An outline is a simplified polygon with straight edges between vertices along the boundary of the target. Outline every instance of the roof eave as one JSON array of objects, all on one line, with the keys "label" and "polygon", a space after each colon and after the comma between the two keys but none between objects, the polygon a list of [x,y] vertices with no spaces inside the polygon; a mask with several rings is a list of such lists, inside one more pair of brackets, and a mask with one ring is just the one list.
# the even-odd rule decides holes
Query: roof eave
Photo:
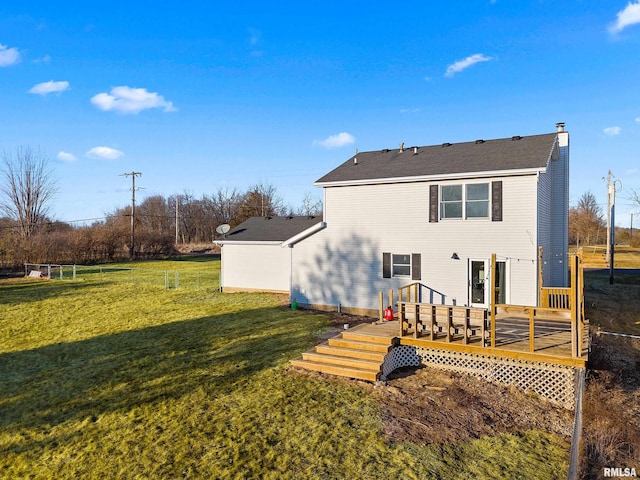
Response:
[{"label": "roof eave", "polygon": [[495,171],[473,172],[458,173],[452,174],[427,175],[400,177],[393,177],[353,180],[322,182],[316,182],[312,185],[321,187],[346,186],[397,183],[420,182],[430,182],[448,180],[479,178],[502,177],[513,176],[536,175],[547,170],[546,166],[544,167],[539,167],[523,169]]},{"label": "roof eave", "polygon": [[212,243],[219,245],[261,245],[265,246],[268,245],[273,245],[277,246],[282,244],[282,241],[263,241],[253,240],[249,241],[235,240],[216,240]]},{"label": "roof eave", "polygon": [[326,222],[321,221],[287,240],[283,241],[280,247],[290,247],[312,235],[323,229],[327,226]]}]

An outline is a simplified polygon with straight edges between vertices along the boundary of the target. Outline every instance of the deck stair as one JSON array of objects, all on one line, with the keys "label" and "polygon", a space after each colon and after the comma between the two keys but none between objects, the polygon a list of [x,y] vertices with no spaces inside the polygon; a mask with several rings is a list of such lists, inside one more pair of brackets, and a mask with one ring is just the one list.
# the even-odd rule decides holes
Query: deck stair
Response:
[{"label": "deck stair", "polygon": [[605,252],[591,252],[583,251],[583,264],[584,268],[591,269],[605,269],[609,267],[609,262]]},{"label": "deck stair", "polygon": [[391,350],[393,343],[392,338],[362,334],[358,334],[357,327],[351,331],[346,331],[330,339],[325,343],[317,346],[311,351],[303,354],[301,359],[292,361],[292,366],[345,377],[371,381],[375,381],[379,379],[386,354]]}]

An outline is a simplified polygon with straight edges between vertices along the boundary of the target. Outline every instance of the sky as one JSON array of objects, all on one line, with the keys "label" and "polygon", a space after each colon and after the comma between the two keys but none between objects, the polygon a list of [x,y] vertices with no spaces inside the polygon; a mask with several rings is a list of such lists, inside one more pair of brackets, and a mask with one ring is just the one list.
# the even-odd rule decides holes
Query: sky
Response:
[{"label": "sky", "polygon": [[131,203],[131,172],[142,172],[136,180],[138,202],[151,195],[191,194],[197,198],[226,188],[244,190],[258,183],[272,184],[286,203],[297,209],[306,195],[322,198],[313,182],[359,151],[439,144],[555,132],[557,122],[565,122],[570,135],[570,205],[590,190],[606,211],[608,170],[616,182],[616,225],[628,227],[632,217],[640,228],[640,207],[629,200],[630,192],[640,188],[640,0],[513,1],[493,0],[434,2],[295,1],[63,2],[24,1],[0,3],[0,154],[13,154],[22,146],[45,153],[59,190],[50,206],[53,219],[70,221],[99,218]]}]

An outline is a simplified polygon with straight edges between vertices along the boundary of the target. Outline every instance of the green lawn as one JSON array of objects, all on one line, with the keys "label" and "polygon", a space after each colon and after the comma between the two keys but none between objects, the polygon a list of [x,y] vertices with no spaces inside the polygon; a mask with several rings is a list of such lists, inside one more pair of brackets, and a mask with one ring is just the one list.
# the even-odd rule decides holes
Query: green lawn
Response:
[{"label": "green lawn", "polygon": [[[114,283],[97,275],[76,281],[16,280],[0,282],[0,478],[275,478],[354,478],[560,478],[566,475],[567,445],[550,435],[533,430],[443,446],[418,445],[392,442],[384,436],[378,405],[367,389],[354,382],[327,381],[288,373],[288,362],[313,345],[316,336],[330,326],[324,315],[291,310],[282,305],[282,297],[264,294],[219,294],[215,288],[171,289],[144,284]],[[143,268],[187,272],[219,269],[218,261],[145,262]]]}]

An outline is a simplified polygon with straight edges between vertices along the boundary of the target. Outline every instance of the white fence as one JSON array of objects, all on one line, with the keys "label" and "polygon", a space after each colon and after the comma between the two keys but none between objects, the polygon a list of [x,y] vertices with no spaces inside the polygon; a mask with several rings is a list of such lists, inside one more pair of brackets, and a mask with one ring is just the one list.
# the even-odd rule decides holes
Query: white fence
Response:
[{"label": "white fence", "polygon": [[65,281],[79,280],[99,282],[124,283],[158,286],[167,289],[185,288],[189,289],[212,288],[219,289],[219,271],[193,271],[159,270],[110,266],[91,266],[44,264],[25,264],[25,276]]}]

